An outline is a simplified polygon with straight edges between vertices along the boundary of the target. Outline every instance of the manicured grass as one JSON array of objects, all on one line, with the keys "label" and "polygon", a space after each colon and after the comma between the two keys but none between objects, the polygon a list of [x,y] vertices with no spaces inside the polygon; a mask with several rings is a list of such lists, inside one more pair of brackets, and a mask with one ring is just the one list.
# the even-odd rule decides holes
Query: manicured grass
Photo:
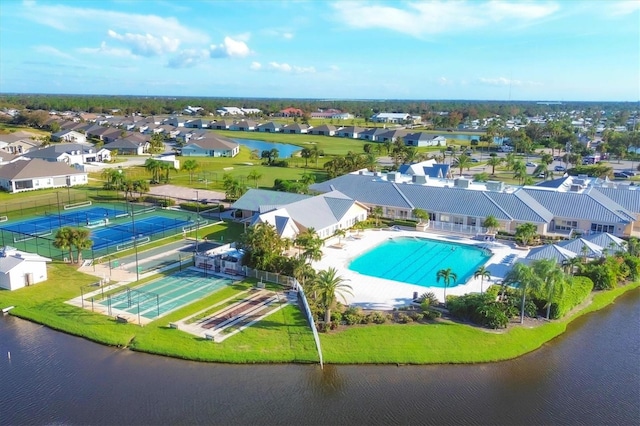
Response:
[{"label": "manicured grass", "polygon": [[563,320],[550,322],[534,328],[515,327],[506,332],[498,333],[449,321],[443,321],[432,324],[400,324],[359,327],[351,327],[341,331],[321,335],[321,343],[325,362],[340,364],[377,363],[425,364],[442,363],[471,363],[488,362],[512,359],[537,349],[545,343],[563,333],[570,322],[581,315],[601,309],[609,304],[622,293],[638,288],[640,283],[634,283],[614,290],[594,294],[592,303],[582,310]]},{"label": "manicured grass", "polygon": [[215,343],[178,330],[167,328],[168,324],[189,316],[251,287],[256,280],[236,283],[142,327],[132,324],[119,324],[111,317],[68,305],[66,301],[80,295],[80,287],[96,281],[96,277],[84,274],[65,264],[51,264],[49,271],[50,280],[12,292],[0,290],[0,308],[15,306],[10,314],[48,326],[53,329],[86,338],[95,342],[113,346],[127,346],[134,350],[193,360],[240,363],[277,362],[317,362],[318,358],[311,331],[297,306],[288,306],[269,316],[263,321],[220,343]]},{"label": "manicured grass", "polygon": [[[11,314],[75,335],[100,343],[115,346],[126,346],[134,350],[193,360],[238,363],[285,362],[317,362],[318,358],[311,332],[303,315],[297,306],[288,306],[222,343],[217,343],[196,337],[180,330],[168,328],[168,324],[190,316],[250,288],[255,280],[239,282],[180,309],[143,327],[130,324],[117,324],[113,318],[68,305],[64,302],[80,294],[80,286],[96,281],[95,277],[79,273],[69,265],[56,263],[49,266],[49,281],[15,291],[0,291],[0,307],[15,306]],[[506,332],[495,332],[448,321],[443,321],[432,324],[404,324],[352,327],[320,336],[325,362],[338,364],[385,363],[420,364],[443,363],[476,363],[510,359],[532,351],[564,332],[573,319],[606,306],[622,293],[639,288],[640,283],[634,283],[611,291],[595,293],[591,303],[584,309],[563,320],[550,322],[534,328],[515,327]]]}]

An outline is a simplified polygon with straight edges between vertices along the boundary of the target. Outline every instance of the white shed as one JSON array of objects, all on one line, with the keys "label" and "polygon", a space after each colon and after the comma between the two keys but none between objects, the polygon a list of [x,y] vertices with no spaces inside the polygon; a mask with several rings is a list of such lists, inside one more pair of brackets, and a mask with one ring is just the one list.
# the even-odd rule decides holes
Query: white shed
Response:
[{"label": "white shed", "polygon": [[6,246],[0,249],[0,289],[15,290],[47,280],[47,268],[46,263],[52,260],[35,254],[20,251],[12,247]]}]

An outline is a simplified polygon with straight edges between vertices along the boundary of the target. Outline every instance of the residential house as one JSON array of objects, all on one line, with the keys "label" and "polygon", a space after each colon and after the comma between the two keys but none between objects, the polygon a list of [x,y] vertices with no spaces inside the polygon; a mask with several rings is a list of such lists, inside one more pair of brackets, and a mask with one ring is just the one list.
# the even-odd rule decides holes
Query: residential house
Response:
[{"label": "residential house", "polygon": [[387,129],[379,128],[370,128],[372,129],[367,129],[359,133],[358,138],[364,140],[372,141],[376,142],[380,141],[379,137],[387,132]]},{"label": "residential house", "polygon": [[176,127],[184,127],[185,121],[187,121],[183,118],[179,117],[170,117],[166,119],[160,124]]},{"label": "residential house", "polygon": [[42,282],[48,280],[47,269],[47,262],[51,262],[51,259],[43,257],[39,255],[21,251],[9,246],[0,248],[0,289],[15,290]]},{"label": "residential house", "polygon": [[120,155],[142,155],[148,151],[150,144],[148,138],[145,136],[137,134],[133,134],[126,137],[117,139],[114,141],[104,145],[103,148],[112,152],[115,151]]},{"label": "residential house", "polygon": [[446,146],[447,142],[446,138],[443,136],[431,134],[424,132],[418,132],[416,133],[411,133],[404,136],[404,142],[406,146],[420,147],[433,146]]},{"label": "residential house", "polygon": [[59,144],[53,144],[46,147],[30,151],[22,156],[31,159],[37,158],[51,162],[62,162],[70,165],[97,162],[106,162],[111,160],[111,152],[104,148],[96,150],[92,145],[76,143],[63,143]]},{"label": "residential house", "polygon": [[402,129],[398,129],[396,130],[387,130],[386,132],[379,134],[378,139],[379,142],[394,142],[398,139],[402,139],[406,136],[408,132],[406,130]]},{"label": "residential house", "polygon": [[190,139],[189,143],[181,149],[182,156],[199,156],[222,157],[234,157],[239,153],[240,145],[231,139],[223,136],[208,133],[204,138],[196,139]]},{"label": "residential house", "polygon": [[310,129],[309,129],[308,133],[310,134],[322,136],[333,136],[335,135],[337,130],[335,126],[331,125],[324,124]]},{"label": "residential house", "polygon": [[275,114],[273,115],[280,117],[301,117],[305,114],[304,113],[301,109],[290,107],[289,107],[282,110]]},{"label": "residential house", "polygon": [[198,129],[209,128],[211,122],[210,120],[196,119],[192,119],[194,120],[189,120],[185,122],[184,127],[187,128],[194,128]]},{"label": "residential house", "polygon": [[29,132],[19,131],[8,134],[0,134],[0,145],[2,150],[8,153],[20,155],[38,147],[43,143],[37,139],[37,135]]},{"label": "residential house", "polygon": [[64,163],[56,162],[50,162],[39,159],[18,159],[11,163],[0,166],[0,188],[12,193],[28,191],[32,190],[83,185],[88,183],[88,175],[86,172],[77,170]]},{"label": "residential house", "polygon": [[221,116],[232,115],[244,115],[244,113],[241,108],[235,107],[220,107],[222,108],[216,110],[217,114]]},{"label": "residential house", "polygon": [[234,124],[234,122],[230,120],[221,120],[217,121],[211,122],[210,127],[211,129],[220,130],[229,130],[230,126]]},{"label": "residential house", "polygon": [[256,131],[260,132],[271,133],[276,133],[281,131],[281,129],[282,125],[280,123],[276,123],[276,122],[271,121],[269,122],[260,124],[256,127]]},{"label": "residential house", "polygon": [[290,134],[306,134],[309,132],[310,126],[305,124],[295,123],[284,125],[281,129],[282,134],[283,133]]},{"label": "residential house", "polygon": [[366,129],[356,126],[347,126],[349,127],[345,127],[339,128],[336,132],[337,136],[341,137],[346,138],[358,139],[360,134],[364,131],[366,130]]},{"label": "residential house", "polygon": [[197,107],[187,106],[187,107],[183,109],[183,113],[193,115],[197,114],[203,111],[203,108],[201,107]]},{"label": "residential house", "polygon": [[52,134],[51,139],[53,141],[62,141],[75,143],[79,143],[83,144],[87,142],[86,135],[82,133],[72,130],[62,130]]},{"label": "residential house", "polygon": [[316,118],[329,119],[333,117],[335,115],[342,114],[342,111],[335,109],[330,108],[332,109],[324,109],[326,110],[321,109],[317,111],[311,112],[310,115],[311,118]]},{"label": "residential house", "polygon": [[258,123],[252,120],[241,120],[236,122],[235,122],[229,126],[229,130],[240,131],[253,131],[257,128]]}]

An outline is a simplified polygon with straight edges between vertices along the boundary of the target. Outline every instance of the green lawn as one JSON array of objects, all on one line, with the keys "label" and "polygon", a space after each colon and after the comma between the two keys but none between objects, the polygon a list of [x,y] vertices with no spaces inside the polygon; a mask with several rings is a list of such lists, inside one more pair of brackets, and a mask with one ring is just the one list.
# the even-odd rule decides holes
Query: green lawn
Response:
[{"label": "green lawn", "polygon": [[537,349],[545,343],[563,333],[570,322],[580,316],[600,309],[612,303],[614,299],[624,292],[632,290],[637,291],[640,283],[634,283],[611,291],[595,293],[591,304],[581,311],[568,318],[558,321],[553,321],[534,328],[526,328],[516,327],[501,333],[448,321],[441,321],[431,324],[393,324],[377,326],[350,327],[340,331],[321,335],[321,343],[325,362],[340,364],[375,363],[423,364],[444,363],[473,363],[498,361],[514,358]]}]

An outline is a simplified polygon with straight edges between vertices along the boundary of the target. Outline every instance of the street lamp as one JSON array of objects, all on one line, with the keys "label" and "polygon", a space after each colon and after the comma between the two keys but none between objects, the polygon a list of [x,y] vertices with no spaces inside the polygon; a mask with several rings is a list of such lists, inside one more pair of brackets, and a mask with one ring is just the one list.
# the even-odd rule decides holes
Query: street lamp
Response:
[{"label": "street lamp", "polygon": [[195,189],[196,197],[196,206],[197,210],[196,221],[196,228],[195,239],[196,241],[195,248],[196,254],[198,251],[198,238],[199,218],[199,191]]}]

